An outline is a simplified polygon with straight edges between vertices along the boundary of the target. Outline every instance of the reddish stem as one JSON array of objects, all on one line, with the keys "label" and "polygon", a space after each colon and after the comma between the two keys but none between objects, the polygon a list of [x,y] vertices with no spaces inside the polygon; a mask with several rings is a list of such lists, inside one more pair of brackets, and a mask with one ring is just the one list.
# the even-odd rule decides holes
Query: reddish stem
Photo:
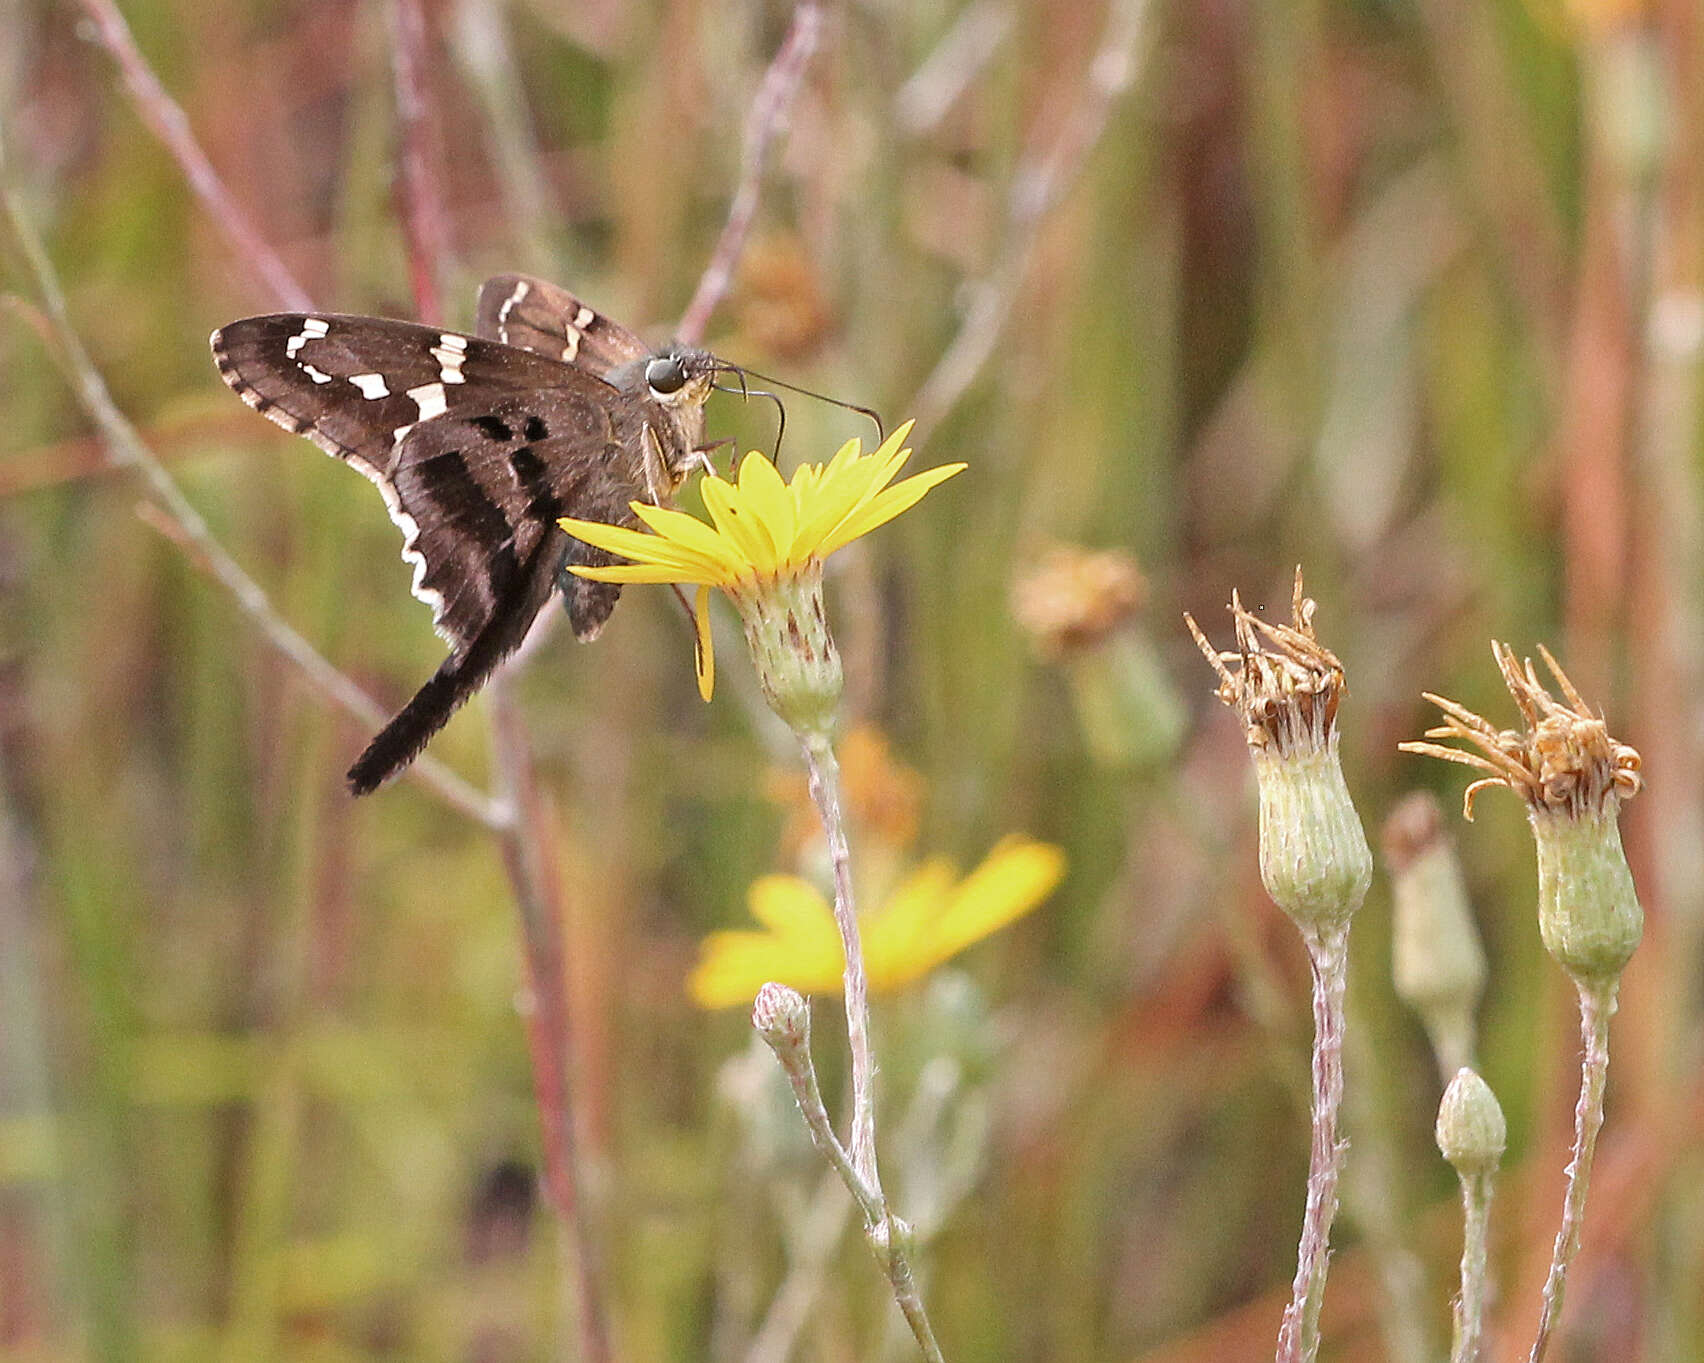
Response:
[{"label": "reddish stem", "polygon": [[713,312],[727,292],[757,209],[767,147],[794,102],[805,70],[820,41],[823,18],[816,0],[805,0],[796,9],[786,38],[766,71],[749,110],[744,131],[741,174],[722,233],[676,332],[680,342],[690,345],[700,343]]},{"label": "reddish stem", "polygon": [[435,124],[430,112],[430,44],[426,17],[420,0],[394,0],[393,70],[399,141],[401,212],[406,241],[411,284],[417,317],[428,324],[441,324],[444,318],[440,279],[449,255],[450,238],[435,138]]},{"label": "reddish stem", "polygon": [[275,296],[288,310],[303,312],[313,310],[309,295],[230,195],[193,134],[186,113],[165,90],[135,44],[128,25],[111,0],[81,0],[101,44],[116,61],[144,122],[153,130],[182,169],[193,191],[197,194],[242,261],[252,266]]}]

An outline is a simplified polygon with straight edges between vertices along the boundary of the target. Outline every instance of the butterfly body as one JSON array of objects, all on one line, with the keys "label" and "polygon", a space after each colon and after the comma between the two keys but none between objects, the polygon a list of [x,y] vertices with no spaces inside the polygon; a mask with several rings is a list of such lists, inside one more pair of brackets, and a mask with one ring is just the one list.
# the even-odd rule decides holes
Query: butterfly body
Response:
[{"label": "butterfly body", "polygon": [[560,589],[575,633],[594,638],[612,611],[620,588],[567,574],[568,563],[607,563],[609,556],[565,535],[555,522],[565,515],[631,526],[633,500],[665,502],[702,458],[704,409],[719,362],[704,352],[676,346],[659,352],[555,285],[521,276],[498,276],[481,288],[477,337],[396,320],[337,314],[279,314],[243,319],[214,332],[210,343],[222,378],[253,409],[356,467],[377,486],[404,540],[402,554],[413,570],[412,592],[433,609],[434,625],[452,651],[435,675],[379,734],[348,774],[352,790],[365,794],[397,774],[521,641],[554,589]]}]

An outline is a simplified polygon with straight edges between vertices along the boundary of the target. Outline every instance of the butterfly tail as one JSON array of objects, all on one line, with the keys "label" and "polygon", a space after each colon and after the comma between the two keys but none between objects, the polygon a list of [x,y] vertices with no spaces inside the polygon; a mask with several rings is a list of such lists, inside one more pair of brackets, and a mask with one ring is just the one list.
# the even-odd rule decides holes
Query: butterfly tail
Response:
[{"label": "butterfly tail", "polygon": [[550,593],[557,565],[566,546],[558,532],[544,538],[527,563],[526,590],[515,593],[466,646],[451,655],[394,718],[387,723],[347,772],[347,783],[355,797],[371,793],[397,776],[413,761],[467,699],[486,682],[500,663],[518,648]]},{"label": "butterfly tail", "polygon": [[[474,661],[470,652],[467,659],[449,658],[396,716],[374,738],[346,774],[351,793],[359,797],[377,790],[406,768],[479,685],[481,679],[471,675],[465,664]],[[501,658],[498,658],[483,669],[486,676]]]}]

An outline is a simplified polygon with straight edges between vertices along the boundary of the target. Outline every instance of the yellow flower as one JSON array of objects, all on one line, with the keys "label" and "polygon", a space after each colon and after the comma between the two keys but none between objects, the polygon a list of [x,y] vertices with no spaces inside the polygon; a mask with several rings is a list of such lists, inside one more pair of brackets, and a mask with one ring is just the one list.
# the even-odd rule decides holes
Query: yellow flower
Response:
[{"label": "yellow flower", "polygon": [[913,425],[907,422],[867,455],[856,438],[846,443],[826,465],[803,465],[787,483],[769,459],[753,451],[741,463],[736,483],[710,474],[699,483],[710,524],[683,512],[635,501],[631,509],[652,533],[570,518],[559,523],[577,539],[631,559],[630,563],[599,567],[573,567],[575,574],[596,580],[629,583],[697,584],[698,672],[701,693],[709,699],[714,676],[707,606],[710,588],[720,588],[734,603],[758,654],[758,633],[797,640],[801,632],[819,665],[833,646],[814,606],[820,596],[821,564],[830,554],[906,511],[936,485],[967,467],[962,463],[943,465],[895,483],[891,482],[912,451],[902,446]]},{"label": "yellow flower", "polygon": [[[1064,872],[1064,855],[1057,847],[1014,836],[1001,840],[979,867],[961,881],[947,859],[932,859],[910,875],[883,905],[860,915],[865,965],[871,989],[894,991],[920,978],[942,962],[1032,910],[1054,890]],[[793,876],[771,874],[752,884],[748,904],[764,931],[719,931],[706,938],[687,988],[696,1002],[707,1009],[749,1003],[763,984],[775,980],[807,993],[829,993],[840,989],[844,956],[829,905],[813,884]]]}]

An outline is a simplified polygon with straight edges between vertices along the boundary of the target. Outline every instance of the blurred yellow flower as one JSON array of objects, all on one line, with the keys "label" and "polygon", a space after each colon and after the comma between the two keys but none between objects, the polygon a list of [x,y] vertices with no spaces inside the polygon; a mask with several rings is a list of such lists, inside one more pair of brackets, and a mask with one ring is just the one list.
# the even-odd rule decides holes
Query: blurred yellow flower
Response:
[{"label": "blurred yellow flower", "polygon": [[867,455],[856,438],[845,443],[826,465],[801,465],[788,483],[767,457],[752,451],[741,463],[736,483],[710,473],[699,484],[710,524],[681,511],[635,501],[631,509],[652,533],[571,518],[560,521],[563,530],[587,543],[628,558],[631,563],[571,570],[594,581],[697,584],[698,670],[701,691],[708,700],[714,677],[707,609],[709,589],[721,588],[739,609],[750,634],[754,615],[762,614],[777,587],[819,587],[822,561],[834,552],[906,511],[933,487],[967,467],[961,463],[940,466],[892,483],[911,451],[903,446],[913,424],[908,421]]},{"label": "blurred yellow flower", "polygon": [[[865,966],[872,991],[894,991],[917,980],[949,958],[1032,910],[1054,890],[1066,869],[1062,851],[1054,846],[1014,836],[1003,839],[980,865],[961,881],[946,858],[932,859],[905,879],[883,905],[860,914]],[[705,939],[688,987],[693,1000],[705,1009],[749,1004],[762,985],[773,980],[807,993],[832,993],[841,989],[842,949],[830,906],[812,883],[789,875],[771,875],[754,882],[747,897],[752,913],[765,930],[715,932]]]}]

